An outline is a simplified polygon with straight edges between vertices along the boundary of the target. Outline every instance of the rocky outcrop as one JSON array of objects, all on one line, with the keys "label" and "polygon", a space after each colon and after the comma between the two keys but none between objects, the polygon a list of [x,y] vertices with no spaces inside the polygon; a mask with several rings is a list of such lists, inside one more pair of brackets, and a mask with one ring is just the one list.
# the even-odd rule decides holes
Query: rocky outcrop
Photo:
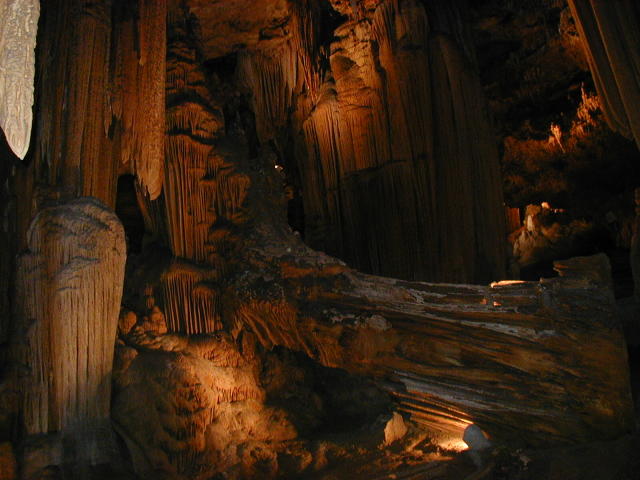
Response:
[{"label": "rocky outcrop", "polygon": [[123,21],[117,23],[118,33],[115,42],[119,57],[116,61],[117,72],[116,77],[121,89],[121,95],[115,99],[114,112],[122,121],[121,160],[137,177],[142,190],[153,201],[160,195],[163,183],[165,118],[166,49],[167,0],[156,1],[140,0],[126,7],[118,5]]},{"label": "rocky outcrop", "polygon": [[213,474],[242,467],[249,468],[261,459],[255,457],[252,463],[250,455],[262,451],[274,456],[269,443],[277,444],[295,438],[297,433],[283,411],[265,405],[265,393],[259,383],[258,359],[247,343],[242,351],[227,335],[188,337],[176,335],[148,336],[135,330],[126,338],[127,344],[121,343],[116,346],[116,392],[113,408],[113,418],[118,432],[125,438],[136,472],[147,479],[159,474],[174,476],[178,478],[210,478]]},{"label": "rocky outcrop", "polygon": [[[563,278],[533,282],[498,282],[490,287],[412,283],[366,276],[347,269],[317,255],[304,256],[304,249],[291,247],[296,256],[267,259],[259,254],[260,265],[272,265],[267,271],[244,279],[234,316],[238,325],[253,331],[266,349],[278,344],[303,352],[325,365],[373,376],[392,393],[399,407],[430,432],[441,432],[448,438],[460,438],[467,424],[476,423],[496,438],[533,444],[578,442],[593,438],[614,438],[632,427],[633,418],[624,340],[615,315],[615,305],[606,268],[599,266],[606,258],[557,265]],[[264,292],[264,274],[279,278]],[[270,297],[270,301],[257,301],[258,292]],[[591,277],[591,268],[605,273]]]}]

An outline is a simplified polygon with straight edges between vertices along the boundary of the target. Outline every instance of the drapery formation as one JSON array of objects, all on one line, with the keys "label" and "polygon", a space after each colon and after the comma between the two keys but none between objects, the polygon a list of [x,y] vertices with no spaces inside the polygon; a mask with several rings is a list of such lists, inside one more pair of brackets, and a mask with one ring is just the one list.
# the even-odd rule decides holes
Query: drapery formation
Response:
[{"label": "drapery formation", "polygon": [[634,0],[607,1],[602,0],[568,0],[580,34],[599,97],[608,123],[612,129],[631,139],[635,139],[636,143],[640,149],[640,6]]},{"label": "drapery formation", "polygon": [[[164,135],[164,91],[166,2],[140,2],[132,6],[115,8],[110,1],[97,3],[83,0],[46,2],[42,9],[42,19],[38,33],[39,46],[37,91],[39,114],[33,160],[27,169],[17,172],[24,198],[34,198],[35,202],[21,201],[22,219],[31,219],[43,201],[93,195],[110,207],[114,207],[118,175],[133,172],[152,198],[159,196],[162,185],[163,148],[158,146]],[[24,236],[29,220],[18,227],[20,239]]]},{"label": "drapery formation", "polygon": [[283,130],[290,129],[289,137],[294,139],[305,211],[306,239],[310,245],[337,256],[365,271],[403,278],[466,282],[495,280],[504,276],[504,229],[501,187],[497,149],[488,125],[488,118],[469,43],[456,6],[438,2],[426,6],[414,0],[390,0],[382,2],[364,18],[357,14],[337,28],[331,45],[320,46],[313,42],[313,28],[307,25],[319,16],[312,7],[302,2],[292,13],[295,22],[291,39],[276,49],[241,55],[238,77],[252,90],[258,135],[264,144],[271,140],[283,150]]}]

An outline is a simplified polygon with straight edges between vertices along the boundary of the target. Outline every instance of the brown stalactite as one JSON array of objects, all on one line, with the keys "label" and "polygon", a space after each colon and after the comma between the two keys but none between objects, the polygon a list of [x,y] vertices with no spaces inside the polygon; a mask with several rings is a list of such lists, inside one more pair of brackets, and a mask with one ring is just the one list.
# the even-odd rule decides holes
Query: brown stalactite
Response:
[{"label": "brown stalactite", "polygon": [[[165,139],[165,183],[163,199],[166,208],[167,230],[173,254],[194,264],[175,262],[171,271],[164,275],[163,288],[168,326],[171,331],[192,334],[215,332],[221,328],[218,304],[219,289],[215,285],[228,274],[232,260],[226,256],[226,250],[235,241],[230,230],[246,222],[243,210],[250,180],[225,158],[224,149],[217,145],[223,126],[222,113],[208,89],[204,73],[198,62],[198,52],[192,44],[188,21],[175,11],[171,15],[167,68],[167,131]],[[147,198],[143,203],[148,223],[158,224],[153,213],[154,203]]]},{"label": "brown stalactite", "polygon": [[82,0],[76,0],[69,2],[48,2],[43,7],[41,27],[38,40],[41,50],[38,56],[38,71],[37,92],[40,109],[38,135],[35,154],[36,180],[62,192],[62,197],[85,196],[95,196],[110,206],[114,206],[117,181],[117,163],[109,133],[113,115],[109,66],[111,47],[111,2],[89,2]]},{"label": "brown stalactite", "polygon": [[118,79],[121,84],[122,93],[117,116],[122,118],[121,156],[123,164],[129,164],[132,172],[136,174],[143,190],[147,193],[151,200],[155,200],[160,194],[163,182],[165,118],[166,38],[167,9],[166,0],[138,0],[137,11],[119,25],[120,33],[116,50],[120,57],[117,61]]},{"label": "brown stalactite", "polygon": [[631,139],[635,140],[640,149],[640,9],[634,0],[623,0],[612,2],[606,2],[598,0],[589,0],[583,1],[569,0],[569,5],[579,31],[598,93],[602,103],[606,119],[612,129]]}]

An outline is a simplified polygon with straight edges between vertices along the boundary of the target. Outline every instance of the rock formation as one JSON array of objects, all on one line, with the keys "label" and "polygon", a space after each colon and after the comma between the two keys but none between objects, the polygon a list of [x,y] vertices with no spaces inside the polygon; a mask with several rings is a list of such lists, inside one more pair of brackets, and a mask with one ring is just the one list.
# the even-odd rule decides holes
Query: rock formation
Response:
[{"label": "rock formation", "polygon": [[603,102],[605,115],[611,128],[630,138],[634,138],[640,148],[640,114],[637,107],[640,102],[640,36],[640,11],[637,4],[630,0],[615,2],[603,2],[595,0],[583,1],[569,0],[569,4],[579,29],[598,93]]},{"label": "rock formation", "polygon": [[31,138],[33,97],[35,73],[35,50],[37,27],[39,15],[39,0],[3,0],[0,4],[0,78],[0,125],[6,136],[8,143],[13,151],[19,158],[23,159],[27,152]]},{"label": "rock formation", "polygon": [[21,412],[25,433],[30,435],[61,432],[66,442],[71,442],[78,452],[77,462],[105,463],[105,442],[109,438],[111,375],[113,352],[121,300],[126,255],[123,229],[117,217],[97,201],[90,199],[78,199],[63,205],[43,209],[35,218],[28,233],[28,249],[18,260],[16,311],[17,330],[21,336],[15,359],[28,370],[19,379],[22,398]]},{"label": "rock formation", "polygon": [[125,19],[121,24],[117,50],[121,57],[117,61],[118,77],[122,90],[121,97],[115,101],[116,116],[121,118],[123,125],[121,163],[129,165],[130,170],[137,175],[142,190],[154,201],[160,194],[163,182],[164,153],[163,142],[165,126],[166,30],[166,21],[167,11],[166,0],[154,1],[142,0],[129,7],[119,6]]},{"label": "rock formation", "polygon": [[319,45],[313,23],[320,23],[322,12],[309,1],[291,13],[294,19],[292,40],[240,56],[239,75],[252,92],[257,132],[262,142],[274,141],[282,153],[283,129],[292,123],[303,132],[302,138],[292,137],[300,153],[297,166],[286,160],[287,167],[299,170],[305,210],[306,240],[310,245],[337,256],[368,272],[410,279],[450,281],[487,281],[504,276],[504,244],[495,240],[503,236],[502,201],[495,144],[488,129],[486,108],[466,35],[456,6],[436,2],[425,7],[419,1],[383,1],[363,15],[353,15],[335,30],[335,38],[329,46]]},{"label": "rock formation", "polygon": [[[488,286],[417,281],[483,282],[503,279],[505,234],[498,164],[464,13],[457,2],[404,0],[208,2],[198,0],[122,3],[54,0],[43,5],[38,52],[38,126],[32,160],[23,165],[4,155],[0,164],[2,268],[16,279],[0,281],[0,315],[12,306],[10,318],[1,320],[0,339],[10,344],[10,364],[1,349],[0,366],[12,374],[0,379],[0,440],[12,439],[24,477],[52,471],[81,478],[114,457],[141,478],[263,478],[315,474],[332,464],[426,441],[444,448],[460,441],[471,423],[488,434],[492,442],[546,446],[616,438],[634,428],[625,343],[617,321],[607,260],[600,256],[556,262],[559,277],[536,282],[500,281]],[[305,231],[295,234],[287,224],[285,188],[298,189],[304,200]],[[145,231],[125,260],[125,231],[111,208],[135,213],[124,222],[129,236]],[[302,242],[306,241],[366,270],[402,278],[386,278],[364,273]],[[128,196],[116,189],[130,180]],[[111,423],[121,442],[111,442]]]}]

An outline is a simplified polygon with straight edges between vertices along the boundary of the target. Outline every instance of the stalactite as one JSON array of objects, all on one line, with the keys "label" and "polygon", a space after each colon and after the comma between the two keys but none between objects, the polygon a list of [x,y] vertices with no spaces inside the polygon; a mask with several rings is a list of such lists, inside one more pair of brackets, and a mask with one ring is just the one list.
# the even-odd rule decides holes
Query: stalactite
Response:
[{"label": "stalactite", "polygon": [[110,207],[114,207],[117,185],[119,152],[114,143],[113,125],[117,95],[112,76],[112,2],[88,2],[84,0],[63,1],[55,0],[43,5],[39,36],[41,48],[38,59],[40,76],[37,88],[40,101],[40,118],[36,150],[35,175],[37,181],[54,189],[63,199],[77,196],[95,196]]},{"label": "stalactite", "polygon": [[121,152],[122,162],[131,165],[132,172],[136,174],[143,190],[147,191],[151,200],[155,200],[161,192],[163,180],[165,120],[166,36],[167,12],[166,0],[137,0],[137,12],[119,26],[120,34],[118,41],[118,76],[122,86],[121,111],[123,130],[121,141]]},{"label": "stalactite", "polygon": [[612,129],[629,138],[635,138],[636,144],[640,147],[640,10],[636,2],[629,0],[610,2],[587,0],[583,1],[569,0],[569,5],[578,28],[606,119]]},{"label": "stalactite", "polygon": [[285,47],[280,58],[270,58],[260,54],[242,54],[239,58],[238,76],[253,94],[253,105],[256,118],[256,127],[259,139],[264,142],[276,136],[277,131],[285,126],[288,118],[288,113],[293,103],[293,90],[297,83],[297,57],[294,50]]},{"label": "stalactite", "polygon": [[83,455],[93,461],[107,452],[100,452],[102,435],[109,429],[110,393],[113,351],[123,286],[126,251],[123,227],[115,215],[94,199],[78,199],[63,205],[42,210],[33,221],[29,232],[28,251],[20,257],[16,283],[16,315],[20,323],[19,330],[26,335],[17,359],[29,369],[21,384],[24,423],[27,434],[39,434],[60,431],[87,450]]},{"label": "stalactite", "polygon": [[31,135],[35,72],[35,50],[39,12],[40,8],[39,0],[1,0],[0,5],[0,81],[0,127],[4,132],[8,143],[13,151],[19,158],[23,159],[28,151]]},{"label": "stalactite", "polygon": [[215,271],[211,272],[211,267],[202,268],[183,262],[176,261],[163,276],[162,281],[164,305],[169,331],[190,334],[198,334],[214,332],[222,328],[220,318],[219,293],[214,282],[219,275]]},{"label": "stalactite", "polygon": [[[246,223],[245,202],[250,183],[248,176],[240,171],[229,159],[220,139],[221,131],[224,127],[222,113],[206,84],[204,72],[198,62],[198,54],[190,35],[188,22],[178,12],[171,10],[170,15],[170,38],[167,68],[167,131],[165,139],[165,184],[162,198],[165,205],[169,243],[173,254],[192,263],[177,261],[162,279],[168,327],[171,331],[194,334],[215,332],[222,327],[218,302],[220,280],[229,274],[232,260],[228,255],[235,243],[231,230]],[[147,201],[148,223],[159,223],[152,214],[153,203]]]}]

